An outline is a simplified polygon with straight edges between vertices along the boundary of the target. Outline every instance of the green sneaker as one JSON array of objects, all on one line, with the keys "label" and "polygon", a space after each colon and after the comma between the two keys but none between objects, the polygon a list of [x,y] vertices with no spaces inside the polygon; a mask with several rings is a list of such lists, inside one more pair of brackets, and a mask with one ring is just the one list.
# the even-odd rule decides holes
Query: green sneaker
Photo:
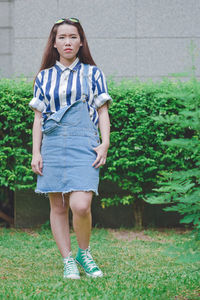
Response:
[{"label": "green sneaker", "polygon": [[84,250],[80,248],[79,247],[78,252],[75,261],[83,268],[87,276],[94,277],[92,278],[99,277],[103,277],[103,273],[102,272],[96,264],[93,259],[90,252],[90,247],[89,247],[85,250]]},{"label": "green sneaker", "polygon": [[64,276],[62,277],[67,278],[76,279],[80,279],[80,274],[74,259],[73,260],[72,253],[70,252],[68,257],[67,257],[63,259],[64,265]]}]

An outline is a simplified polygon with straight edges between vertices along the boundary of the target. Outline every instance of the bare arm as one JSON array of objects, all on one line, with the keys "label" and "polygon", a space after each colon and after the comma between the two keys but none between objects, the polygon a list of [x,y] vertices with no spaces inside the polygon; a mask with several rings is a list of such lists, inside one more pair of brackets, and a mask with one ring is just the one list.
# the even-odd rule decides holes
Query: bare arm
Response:
[{"label": "bare arm", "polygon": [[43,167],[41,153],[40,151],[42,138],[41,123],[42,113],[34,109],[35,115],[33,125],[32,136],[33,140],[32,155],[32,160],[31,164],[33,172],[37,174],[42,175],[42,165]]},{"label": "bare arm", "polygon": [[92,166],[96,166],[94,167],[97,168],[106,163],[107,152],[110,144],[110,121],[108,111],[108,106],[106,102],[105,104],[101,106],[98,110],[99,120],[99,128],[101,133],[102,141],[102,143],[97,147],[93,149],[97,152],[97,157]]}]

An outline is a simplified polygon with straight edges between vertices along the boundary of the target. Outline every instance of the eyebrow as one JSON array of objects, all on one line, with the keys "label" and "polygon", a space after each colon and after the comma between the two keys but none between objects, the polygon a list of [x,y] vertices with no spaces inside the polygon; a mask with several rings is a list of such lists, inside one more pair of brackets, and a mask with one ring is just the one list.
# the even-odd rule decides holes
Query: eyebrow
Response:
[{"label": "eyebrow", "polygon": [[[64,34],[60,34],[57,36],[66,36],[66,34],[62,33]],[[75,33],[71,33],[73,34],[69,34],[70,36],[74,35],[78,35]]]}]

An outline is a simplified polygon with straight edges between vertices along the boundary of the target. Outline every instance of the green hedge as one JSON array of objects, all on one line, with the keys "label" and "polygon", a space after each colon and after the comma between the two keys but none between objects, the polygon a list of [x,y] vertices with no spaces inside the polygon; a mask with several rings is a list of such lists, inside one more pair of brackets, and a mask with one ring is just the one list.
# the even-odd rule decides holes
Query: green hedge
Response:
[{"label": "green hedge", "polygon": [[34,114],[27,105],[33,95],[32,84],[22,78],[17,80],[3,79],[0,80],[0,120],[1,118],[0,127],[0,186],[3,187],[7,187],[11,190],[29,188],[34,188],[36,178],[31,169],[32,136],[32,126]]},{"label": "green hedge", "polygon": [[[163,210],[177,212],[184,217],[180,221],[180,223],[193,224],[193,227],[197,230],[200,241],[200,164],[200,83],[195,77],[191,77],[192,83],[184,87],[184,94],[181,88],[175,95],[175,96],[181,100],[183,104],[183,108],[179,113],[179,115],[153,118],[161,124],[166,123],[169,127],[172,123],[182,127],[188,132],[188,128],[193,133],[192,137],[187,134],[184,139],[179,137],[163,143],[172,149],[186,149],[189,154],[185,159],[192,159],[193,163],[191,167],[185,170],[183,169],[177,171],[175,170],[166,170],[160,173],[160,176],[157,181],[157,185],[159,188],[154,189],[155,193],[151,193],[149,197],[146,193],[146,201],[153,204],[170,204]],[[174,93],[172,91],[171,96],[173,97]]]},{"label": "green hedge", "polygon": [[[123,81],[118,84],[111,81],[108,83],[109,91],[114,101],[109,111],[111,122],[111,143],[108,154],[107,163],[101,170],[101,181],[112,186],[113,182],[124,193],[122,197],[113,191],[113,196],[102,200],[104,206],[108,206],[119,203],[127,204],[132,202],[136,199],[143,199],[145,194],[151,192],[152,188],[156,186],[157,178],[158,173],[163,170],[177,170],[181,169],[185,170],[193,165],[193,160],[187,150],[181,149],[172,149],[161,143],[165,140],[170,140],[173,138],[191,136],[193,132],[176,124],[160,124],[151,118],[156,116],[177,115],[182,108],[182,103],[179,96],[178,98],[170,96],[171,91],[175,95],[177,90],[181,90],[179,84],[166,80],[160,83],[147,82],[145,83],[139,82]],[[32,83],[22,78],[17,80],[3,79],[0,80],[0,112],[1,116],[0,133],[1,140],[0,144],[1,174],[0,183],[1,187],[9,187],[10,190],[30,188],[35,188],[36,178],[31,169],[32,127],[34,112],[27,106],[32,97]],[[191,81],[181,85],[182,91],[185,94],[185,89],[192,85]]]},{"label": "green hedge", "polygon": [[[162,143],[164,141],[179,137],[180,138],[189,137],[193,135],[193,131],[182,127],[178,124],[170,124],[165,123],[161,124],[155,121],[153,117],[160,116],[176,116],[183,108],[183,104],[180,98],[180,88],[183,94],[187,93],[188,88],[192,88],[192,83],[190,82],[179,84],[166,79],[161,82],[154,83],[150,81],[145,83],[139,82],[124,81],[117,85],[112,81],[109,86],[110,93],[114,100],[113,106],[110,108],[111,126],[111,144],[107,161],[107,167],[102,170],[102,180],[106,180],[110,183],[115,182],[125,193],[124,197],[117,195],[108,198],[102,199],[104,206],[109,206],[120,202],[124,204],[129,204],[137,200],[145,199],[145,193],[151,193],[152,188],[156,186],[158,173],[163,170],[185,170],[189,168],[193,165],[193,160],[189,151],[182,149],[172,149]],[[175,97],[177,91],[179,97]],[[171,97],[172,90],[174,96]]]}]

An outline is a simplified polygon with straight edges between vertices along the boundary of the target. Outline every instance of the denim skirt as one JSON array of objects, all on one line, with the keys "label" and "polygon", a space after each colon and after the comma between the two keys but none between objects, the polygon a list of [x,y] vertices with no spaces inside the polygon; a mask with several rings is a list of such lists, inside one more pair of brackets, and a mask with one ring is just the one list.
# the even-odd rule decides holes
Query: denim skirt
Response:
[{"label": "denim skirt", "polygon": [[98,196],[99,172],[99,168],[96,168],[92,165],[98,155],[93,148],[97,147],[100,143],[98,128],[95,125],[90,118],[86,99],[78,100],[70,106],[61,109],[50,116],[42,125],[42,130],[43,134],[41,148],[41,153],[43,161],[43,167],[42,171],[43,175],[37,175],[37,185],[35,191],[37,193],[46,193],[61,192],[62,196],[66,193],[74,191],[92,191]]}]

